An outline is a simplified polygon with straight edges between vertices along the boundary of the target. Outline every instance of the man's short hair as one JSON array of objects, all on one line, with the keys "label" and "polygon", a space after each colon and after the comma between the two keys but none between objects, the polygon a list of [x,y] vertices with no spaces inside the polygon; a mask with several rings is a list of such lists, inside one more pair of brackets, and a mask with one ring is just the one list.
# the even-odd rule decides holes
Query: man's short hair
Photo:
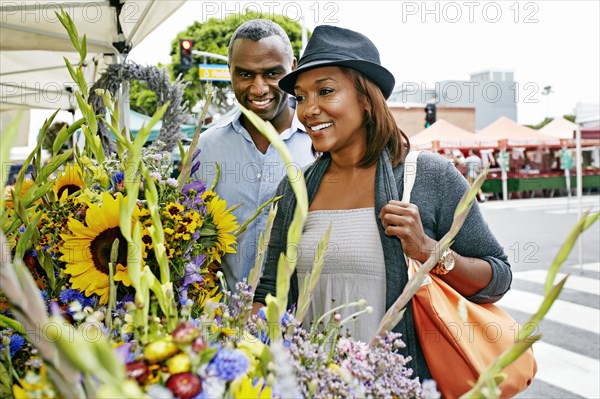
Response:
[{"label": "man's short hair", "polygon": [[255,42],[267,37],[274,36],[279,36],[283,41],[286,48],[286,52],[290,65],[293,63],[293,49],[288,36],[281,26],[272,21],[263,19],[254,19],[243,24],[238,27],[233,34],[229,43],[228,52],[228,58],[231,58],[234,42],[239,39],[249,39]]}]

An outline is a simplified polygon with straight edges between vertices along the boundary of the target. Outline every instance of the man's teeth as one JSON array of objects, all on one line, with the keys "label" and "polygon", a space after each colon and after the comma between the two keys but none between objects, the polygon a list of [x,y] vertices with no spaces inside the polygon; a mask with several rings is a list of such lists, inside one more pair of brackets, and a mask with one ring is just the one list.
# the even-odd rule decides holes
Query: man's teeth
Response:
[{"label": "man's teeth", "polygon": [[256,100],[251,101],[255,104],[260,105],[260,106],[265,105],[269,103],[269,100],[264,100],[260,101]]},{"label": "man's teeth", "polygon": [[323,129],[333,125],[333,123],[324,123],[314,126],[311,127],[311,130],[315,131],[319,131]]}]

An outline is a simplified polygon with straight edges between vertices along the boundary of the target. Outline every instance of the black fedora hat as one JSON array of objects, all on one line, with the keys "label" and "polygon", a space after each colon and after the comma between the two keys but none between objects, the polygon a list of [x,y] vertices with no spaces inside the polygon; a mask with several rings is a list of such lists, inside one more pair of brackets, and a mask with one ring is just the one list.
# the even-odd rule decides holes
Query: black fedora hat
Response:
[{"label": "black fedora hat", "polygon": [[296,80],[299,74],[313,68],[327,66],[342,66],[354,69],[362,73],[379,87],[387,100],[395,87],[395,80],[391,72],[381,65],[379,53],[372,41],[362,34],[351,30],[325,25],[321,25],[316,27],[298,64],[297,69],[283,77],[279,82],[279,87],[288,93],[294,95],[294,88]]}]

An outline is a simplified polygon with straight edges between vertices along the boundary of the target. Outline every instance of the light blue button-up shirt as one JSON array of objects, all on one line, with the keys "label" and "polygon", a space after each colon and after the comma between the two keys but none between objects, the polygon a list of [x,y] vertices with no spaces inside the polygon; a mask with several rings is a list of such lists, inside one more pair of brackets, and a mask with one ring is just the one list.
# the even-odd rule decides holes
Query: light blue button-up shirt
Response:
[{"label": "light blue button-up shirt", "polygon": [[[216,176],[216,161],[220,166],[220,178],[215,190],[218,195],[227,202],[228,208],[238,204],[242,205],[233,212],[240,225],[252,216],[261,204],[274,197],[277,186],[286,173],[286,167],[277,150],[271,144],[264,155],[257,149],[247,130],[240,123],[241,112],[239,110],[230,117],[200,135],[198,145],[201,151],[200,156],[201,165],[194,177],[202,179],[210,188]],[[254,266],[259,234],[265,230],[268,213],[267,207],[248,227],[238,238],[237,253],[226,255],[222,260],[222,266],[229,289],[233,290],[237,282],[247,277]],[[279,134],[289,149],[295,163],[294,168],[299,174],[302,167],[314,161],[311,149],[311,140],[295,115],[292,127]]]}]

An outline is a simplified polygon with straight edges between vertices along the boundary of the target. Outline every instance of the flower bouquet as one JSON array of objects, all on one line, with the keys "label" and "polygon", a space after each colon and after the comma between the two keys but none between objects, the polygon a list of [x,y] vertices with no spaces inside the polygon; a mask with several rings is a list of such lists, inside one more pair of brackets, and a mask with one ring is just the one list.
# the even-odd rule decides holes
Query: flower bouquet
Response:
[{"label": "flower bouquet", "polygon": [[[426,262],[382,320],[378,333],[369,344],[352,340],[345,331],[345,322],[335,310],[325,315],[307,331],[301,324],[324,261],[327,233],[320,242],[313,271],[302,285],[296,311],[286,311],[289,277],[295,268],[293,253],[280,258],[277,296],[266,296],[267,306],[255,317],[250,317],[253,298],[277,206],[271,206],[265,235],[259,241],[256,264],[248,280],[240,282],[233,291],[228,290],[216,265],[224,254],[235,252],[236,237],[251,220],[239,225],[228,205],[201,181],[192,178],[202,154],[181,151],[183,169],[175,179],[171,157],[159,143],[143,147],[153,125],[164,115],[167,103],[134,138],[119,126],[119,112],[109,92],[98,91],[111,118],[94,114],[80,66],[66,64],[80,91],[75,95],[84,118],[58,132],[51,159],[42,166],[39,143],[26,162],[7,198],[1,197],[0,238],[0,305],[0,396],[22,398],[139,398],[328,398],[335,397],[378,398],[439,398],[434,381],[420,381],[411,375],[410,360],[396,351],[405,344],[392,330],[402,316],[402,309],[440,256],[443,247]],[[513,350],[498,360],[476,383],[468,397],[495,397],[494,380],[505,364],[517,354]],[[309,207],[303,179],[293,182],[298,202],[289,236],[299,237]],[[284,144],[270,126],[255,115],[242,110],[281,153],[286,163],[291,161]],[[482,181],[481,177],[460,204],[451,234],[444,238],[447,246],[463,221]],[[57,15],[84,61],[87,47],[66,12]],[[116,138],[116,154],[105,154],[97,128],[101,117]],[[60,153],[61,147],[80,128],[86,138],[85,146]],[[2,159],[16,131],[11,125],[2,137]],[[359,307],[357,314],[368,311],[364,300],[344,305]],[[52,120],[52,116],[41,129],[40,144]],[[577,234],[593,222],[581,219]],[[33,178],[25,179],[28,164],[33,164]],[[191,147],[196,147],[198,130]],[[552,290],[554,299],[561,288]],[[73,154],[76,162],[67,164]]]},{"label": "flower bouquet", "polygon": [[[151,128],[163,115],[168,104],[159,109],[150,122],[134,138],[119,126],[119,108],[108,91],[96,90],[107,111],[106,116],[95,114],[80,66],[66,62],[68,70],[80,89],[76,96],[83,118],[70,127],[64,126],[53,143],[51,159],[42,165],[40,147],[56,113],[47,120],[40,132],[39,143],[22,168],[13,187],[7,190],[0,219],[2,245],[0,339],[0,392],[3,396],[28,397],[236,397],[285,397],[378,396],[422,397],[421,385],[406,365],[409,360],[392,350],[404,344],[396,334],[383,335],[371,349],[344,336],[339,315],[330,314],[330,327],[309,335],[292,314],[280,311],[276,323],[271,322],[273,305],[254,319],[249,318],[260,264],[258,260],[250,285],[241,281],[233,292],[228,290],[216,266],[224,255],[235,251],[236,236],[243,231],[228,205],[201,181],[193,178],[202,154],[180,148],[183,167],[178,177],[174,172],[172,158],[160,142],[144,147]],[[58,15],[84,61],[87,47],[67,13]],[[107,153],[98,132],[99,119],[107,126],[116,141],[116,153]],[[62,151],[62,147],[79,128],[85,136],[85,146]],[[268,230],[257,257],[262,259],[268,240]],[[28,165],[34,166],[31,178],[25,177]],[[394,364],[393,369],[382,368],[382,364]],[[10,129],[2,139],[12,137]],[[191,147],[195,147],[198,131]]]}]

